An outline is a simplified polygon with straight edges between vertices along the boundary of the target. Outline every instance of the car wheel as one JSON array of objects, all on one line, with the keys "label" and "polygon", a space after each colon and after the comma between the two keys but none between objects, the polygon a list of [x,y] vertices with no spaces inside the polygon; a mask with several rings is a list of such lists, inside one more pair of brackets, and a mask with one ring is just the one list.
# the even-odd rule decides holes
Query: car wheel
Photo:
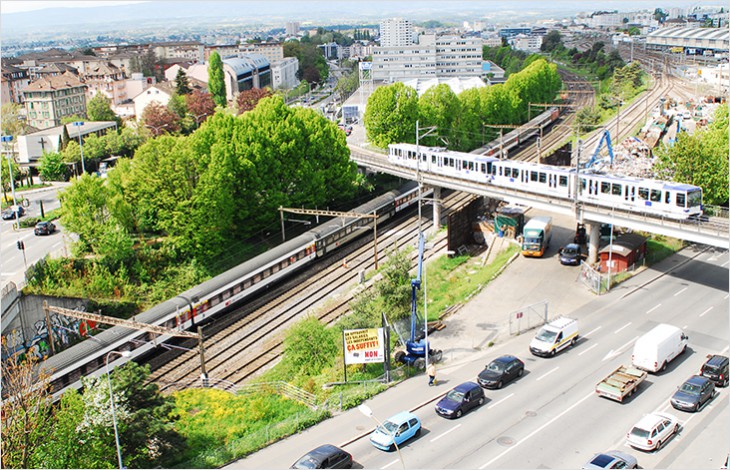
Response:
[{"label": "car wheel", "polygon": [[575,346],[577,342],[577,337],[571,340],[571,347]]},{"label": "car wheel", "polygon": [[673,431],[674,434],[677,434],[679,430],[679,424],[676,424]]},{"label": "car wheel", "polygon": [[552,351],[551,349],[550,355],[551,357],[555,356],[556,352],[556,351],[554,348]]},{"label": "car wheel", "polygon": [[417,370],[422,371],[426,369],[425,361],[423,358],[419,358],[414,361],[414,365]]},{"label": "car wheel", "polygon": [[458,409],[456,412],[455,416],[456,418],[460,418],[463,414],[461,409]]},{"label": "car wheel", "polygon": [[391,444],[391,445],[388,449],[389,452],[392,452],[397,449],[396,448],[395,444]]},{"label": "car wheel", "polygon": [[484,397],[481,397],[478,402],[479,407],[480,406],[484,404]]},{"label": "car wheel", "polygon": [[421,433],[421,429],[423,429],[419,427],[419,428],[415,433],[415,437],[419,437]]},{"label": "car wheel", "polygon": [[496,388],[499,389],[501,389],[503,385],[503,382],[500,380],[497,384]]},{"label": "car wheel", "polygon": [[698,402],[695,406],[693,411],[696,412],[698,412],[700,408],[700,403]]},{"label": "car wheel", "polygon": [[521,368],[518,373],[518,377],[522,377],[524,373],[524,368]]},{"label": "car wheel", "polygon": [[664,361],[660,369],[662,372],[666,370],[667,366],[667,362],[665,361]]},{"label": "car wheel", "polygon": [[661,440],[659,440],[656,445],[654,449],[655,450],[659,451],[662,447],[663,443]]}]

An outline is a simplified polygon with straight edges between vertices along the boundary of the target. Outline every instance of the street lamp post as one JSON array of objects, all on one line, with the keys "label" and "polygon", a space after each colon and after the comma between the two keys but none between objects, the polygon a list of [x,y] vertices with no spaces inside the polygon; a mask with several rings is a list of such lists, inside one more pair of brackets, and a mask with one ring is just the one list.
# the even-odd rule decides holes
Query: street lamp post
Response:
[{"label": "street lamp post", "polygon": [[[375,416],[372,411],[370,407],[364,404],[359,404],[358,409],[362,414],[366,416],[374,419],[378,424],[382,428],[387,431],[387,430],[380,421]],[[403,469],[405,469],[405,465],[401,455],[400,450],[396,442],[395,438],[394,433],[388,431],[393,438],[393,442],[396,448],[398,455],[402,465]]]},{"label": "street lamp post", "polygon": [[196,127],[199,127],[200,123],[200,118],[202,118],[210,114],[206,112],[207,113],[199,114],[201,115],[197,115],[190,113],[188,113],[190,116],[194,118],[196,123]]},{"label": "street lamp post", "polygon": [[84,124],[84,122],[82,121],[75,121],[77,122],[73,122],[73,126],[78,127],[78,137],[80,148],[81,159],[82,165],[82,174],[85,173],[85,166],[83,153],[83,149],[81,135],[81,128]]},{"label": "street lamp post", "polygon": [[144,126],[151,129],[155,132],[154,133],[155,137],[159,136],[160,129],[164,129],[164,128],[168,127],[168,124],[164,124],[160,126],[155,126],[147,124]]},{"label": "street lamp post", "polygon": [[131,357],[131,351],[110,351],[106,356],[106,371],[108,382],[113,421],[118,461],[118,465],[119,469],[123,469],[122,457],[117,424],[115,407],[114,403],[114,399],[110,377],[109,364],[109,359],[110,355],[115,354],[124,357]]},{"label": "street lamp post", "polygon": [[16,226],[19,230],[19,212],[17,204],[17,200],[15,191],[11,160],[11,155],[8,149],[8,144],[12,141],[13,137],[9,135],[7,136],[2,136],[1,139],[6,151],[6,157],[8,162],[9,174],[9,178],[11,185],[11,189],[12,193],[14,210],[15,210]]}]

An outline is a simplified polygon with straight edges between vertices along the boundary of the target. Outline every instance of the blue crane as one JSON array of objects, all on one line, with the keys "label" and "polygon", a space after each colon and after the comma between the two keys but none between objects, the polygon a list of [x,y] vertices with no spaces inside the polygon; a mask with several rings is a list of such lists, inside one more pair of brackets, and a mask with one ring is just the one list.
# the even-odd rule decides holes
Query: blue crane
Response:
[{"label": "blue crane", "polygon": [[426,351],[428,351],[430,361],[439,362],[442,356],[442,351],[430,349],[429,345],[425,339],[425,324],[423,330],[418,329],[419,319],[417,308],[417,295],[421,287],[423,267],[423,255],[425,244],[425,238],[421,232],[419,236],[417,274],[416,278],[411,280],[412,294],[411,317],[411,327],[409,340],[405,343],[406,351],[400,350],[395,352],[395,361],[410,364],[421,370],[425,369],[425,363]]},{"label": "blue crane", "polygon": [[590,159],[582,168],[590,168],[598,159],[599,154],[604,142],[605,142],[608,150],[611,166],[613,163],[614,155],[610,135],[608,129],[604,129],[600,139],[593,152]]}]

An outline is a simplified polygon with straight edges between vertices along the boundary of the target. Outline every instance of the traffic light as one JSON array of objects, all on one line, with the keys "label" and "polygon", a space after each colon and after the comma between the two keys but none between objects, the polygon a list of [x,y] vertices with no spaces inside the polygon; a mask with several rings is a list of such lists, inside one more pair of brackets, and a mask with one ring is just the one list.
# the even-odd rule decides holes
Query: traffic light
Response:
[{"label": "traffic light", "polygon": [[17,246],[19,250],[23,250],[25,249],[24,242],[20,240],[17,241]]}]

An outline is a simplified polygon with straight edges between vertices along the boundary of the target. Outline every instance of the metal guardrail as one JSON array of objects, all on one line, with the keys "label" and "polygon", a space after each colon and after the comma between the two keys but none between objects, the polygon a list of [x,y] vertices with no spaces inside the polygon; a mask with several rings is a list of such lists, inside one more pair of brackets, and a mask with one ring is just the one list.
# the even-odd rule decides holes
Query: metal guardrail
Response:
[{"label": "metal guardrail", "polygon": [[192,388],[213,388],[229,392],[233,394],[237,394],[239,390],[237,385],[229,381],[211,378],[206,378],[205,380],[201,379],[193,379],[185,381],[181,381],[165,383],[160,387],[160,392],[171,392],[184,390]]}]

